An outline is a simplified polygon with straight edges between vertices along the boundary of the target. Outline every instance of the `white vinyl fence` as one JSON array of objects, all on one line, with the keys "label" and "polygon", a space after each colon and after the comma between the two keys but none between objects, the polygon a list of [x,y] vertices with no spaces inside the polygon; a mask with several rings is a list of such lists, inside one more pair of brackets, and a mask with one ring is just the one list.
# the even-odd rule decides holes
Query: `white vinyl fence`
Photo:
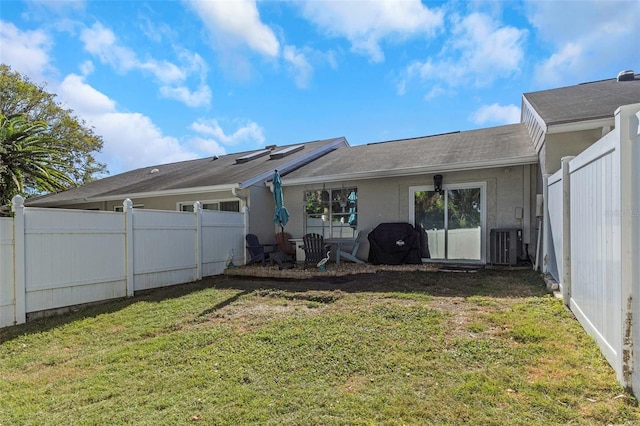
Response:
[{"label": "white vinyl fence", "polygon": [[0,217],[0,327],[7,325],[13,324],[15,316],[15,299],[13,281],[14,277],[13,260],[13,220],[9,218],[4,218]]},{"label": "white vinyl fence", "polygon": [[621,106],[616,113],[615,128],[595,144],[576,157],[563,159],[563,169],[547,179],[548,189],[547,205],[550,229],[546,234],[548,251],[554,250],[557,259],[558,279],[561,286],[564,300],[588,333],[593,336],[623,385],[633,389],[636,395],[640,395],[640,155],[640,104]]},{"label": "white vinyl fence", "polygon": [[0,218],[0,327],[24,323],[27,313],[37,312],[132,295],[136,291],[189,282],[208,276],[221,274],[231,253],[235,264],[244,264],[244,240],[247,222],[247,213],[220,212],[202,210],[197,202],[193,213],[181,212],[133,209],[130,199],[124,202],[124,212],[108,212],[58,209],[24,208],[22,198],[17,196],[14,200],[14,218]]},{"label": "white vinyl fence", "polygon": [[548,212],[548,219],[549,245],[547,253],[544,259],[545,271],[552,275],[555,280],[562,286],[560,278],[563,272],[562,267],[562,262],[557,262],[556,258],[562,260],[563,246],[562,244],[563,240],[563,194],[562,170],[548,178],[547,203],[549,207]]}]

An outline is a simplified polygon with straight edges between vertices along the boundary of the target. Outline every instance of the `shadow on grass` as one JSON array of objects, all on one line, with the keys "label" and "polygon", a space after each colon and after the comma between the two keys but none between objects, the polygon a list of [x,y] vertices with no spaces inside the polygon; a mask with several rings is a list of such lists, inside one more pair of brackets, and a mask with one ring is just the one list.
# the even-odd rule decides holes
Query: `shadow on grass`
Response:
[{"label": "shadow on grass", "polygon": [[[137,292],[133,297],[112,299],[88,304],[58,309],[58,314],[49,311],[44,317],[33,319],[28,319],[27,323],[0,329],[0,343],[10,340],[25,334],[37,333],[53,329],[78,321],[120,311],[134,304],[142,302],[157,302],[182,297],[198,291],[213,287],[212,282],[217,277],[213,277],[199,281]],[[233,303],[238,298],[234,296],[227,304]]]},{"label": "shadow on grass", "polygon": [[276,279],[235,276],[213,276],[196,282],[137,292],[134,297],[117,299],[71,308],[66,313],[30,320],[25,324],[0,329],[0,343],[13,339],[21,335],[47,331],[80,320],[119,311],[133,304],[141,302],[157,302],[180,297],[209,288],[237,290],[237,293],[199,314],[201,316],[208,315],[233,303],[243,296],[260,289],[271,289],[295,293],[311,291],[340,291],[350,293],[366,292],[387,293],[416,293],[427,294],[437,297],[462,297],[479,296],[501,298],[519,298],[544,296],[547,292],[541,275],[531,270],[506,271],[481,270],[475,273],[413,272],[381,272],[370,274],[357,274],[341,276],[315,277],[304,279]]},{"label": "shadow on grass", "polygon": [[542,296],[547,294],[546,286],[540,274],[531,270],[505,271],[481,270],[476,272],[396,272],[388,271],[371,274],[357,274],[340,276],[314,277],[306,279],[286,279],[252,278],[240,276],[227,277],[223,280],[216,280],[212,285],[217,288],[236,289],[251,291],[258,289],[274,289],[293,292],[338,290],[349,293],[364,292],[399,293],[420,293],[443,297],[460,297],[481,296],[501,298],[518,298]]}]

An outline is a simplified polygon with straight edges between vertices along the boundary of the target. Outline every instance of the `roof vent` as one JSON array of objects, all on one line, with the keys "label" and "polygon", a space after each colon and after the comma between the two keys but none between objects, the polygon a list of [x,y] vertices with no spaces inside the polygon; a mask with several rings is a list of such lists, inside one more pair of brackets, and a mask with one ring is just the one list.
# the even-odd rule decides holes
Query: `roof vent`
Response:
[{"label": "roof vent", "polygon": [[265,148],[265,149],[272,150],[276,149],[277,145],[275,144],[270,144],[272,145],[267,145]]},{"label": "roof vent", "polygon": [[268,149],[264,149],[266,150],[255,151],[243,156],[236,159],[236,164],[243,164],[266,155],[270,153],[272,151]]},{"label": "roof vent", "polygon": [[158,168],[155,168],[151,169],[149,173],[152,174],[154,174],[159,173],[159,169]]},{"label": "roof vent", "polygon": [[214,155],[211,159],[211,161],[214,161],[220,158],[219,157],[218,155]]},{"label": "roof vent", "polygon": [[272,153],[270,156],[271,159],[278,159],[283,158],[289,155],[304,149],[304,145],[296,145],[288,147],[287,147]]},{"label": "roof vent", "polygon": [[617,77],[617,81],[619,82],[624,81],[631,81],[635,80],[635,74],[633,70],[626,70],[618,73]]}]

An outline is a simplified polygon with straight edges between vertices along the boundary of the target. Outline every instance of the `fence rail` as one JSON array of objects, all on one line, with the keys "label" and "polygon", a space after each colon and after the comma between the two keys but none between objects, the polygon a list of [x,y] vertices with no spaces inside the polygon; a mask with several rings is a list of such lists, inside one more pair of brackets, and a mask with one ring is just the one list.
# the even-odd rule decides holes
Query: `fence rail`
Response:
[{"label": "fence rail", "polygon": [[244,263],[244,238],[247,222],[247,213],[203,211],[197,202],[193,213],[133,209],[130,200],[125,200],[123,212],[107,212],[24,207],[22,197],[16,197],[13,204],[14,218],[0,218],[0,327],[25,323],[26,314],[133,295],[135,291],[179,284],[222,273],[231,251],[235,265]]}]

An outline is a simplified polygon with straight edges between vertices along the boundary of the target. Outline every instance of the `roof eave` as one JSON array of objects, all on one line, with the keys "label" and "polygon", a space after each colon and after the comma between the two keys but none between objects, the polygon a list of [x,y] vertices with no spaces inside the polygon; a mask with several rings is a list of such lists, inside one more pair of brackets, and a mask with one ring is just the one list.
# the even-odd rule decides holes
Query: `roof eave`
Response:
[{"label": "roof eave", "polygon": [[230,191],[235,188],[239,188],[239,184],[228,184],[224,185],[207,186],[188,188],[180,188],[168,190],[154,191],[134,193],[128,193],[105,196],[101,196],[80,198],[55,202],[42,203],[42,205],[50,204],[51,205],[70,205],[91,203],[95,202],[116,201],[122,200],[123,201],[128,198],[131,199],[150,198],[162,196],[181,195],[208,192],[215,192]]},{"label": "roof eave", "polygon": [[467,163],[461,163],[442,165],[432,165],[420,167],[386,170],[379,170],[328,176],[321,176],[292,179],[283,178],[283,186],[289,186],[309,184],[370,179],[417,175],[435,173],[452,172],[472,170],[534,164],[538,162],[538,155],[530,155],[528,156],[516,157],[509,159],[503,159],[479,161]]},{"label": "roof eave", "polygon": [[609,116],[607,117],[603,117],[586,120],[552,123],[547,125],[547,134],[554,134],[597,129],[608,126],[612,126],[615,124],[615,120],[614,116]]}]

